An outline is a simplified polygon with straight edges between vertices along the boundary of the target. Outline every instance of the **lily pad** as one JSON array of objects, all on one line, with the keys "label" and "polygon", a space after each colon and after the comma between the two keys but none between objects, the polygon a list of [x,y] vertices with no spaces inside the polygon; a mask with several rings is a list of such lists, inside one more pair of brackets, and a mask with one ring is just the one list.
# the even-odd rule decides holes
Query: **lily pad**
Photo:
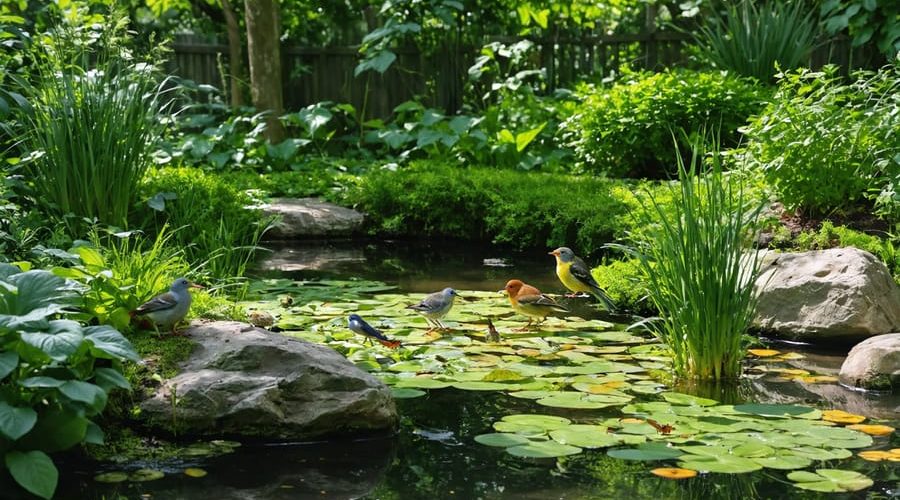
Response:
[{"label": "lily pad", "polygon": [[750,472],[761,469],[762,465],[759,464],[752,459],[725,454],[717,456],[695,455],[689,455],[679,462],[679,466],[683,468],[706,472],[739,474]]},{"label": "lily pad", "polygon": [[184,472],[187,476],[195,478],[199,478],[207,476],[207,471],[199,468],[187,468]]},{"label": "lily pad", "polygon": [[622,448],[609,450],[606,454],[614,458],[643,461],[665,460],[679,457],[684,453],[676,448],[670,447],[663,443],[645,443],[633,448]]},{"label": "lily pad", "polygon": [[847,426],[848,429],[851,429],[875,436],[884,436],[892,434],[895,430],[894,428],[886,425],[868,424],[856,424]]},{"label": "lily pad", "polygon": [[481,444],[494,447],[507,447],[521,445],[530,443],[530,440],[526,437],[518,434],[504,433],[489,433],[487,434],[482,434],[475,437],[475,441]]},{"label": "lily pad", "polygon": [[550,437],[554,440],[562,444],[567,444],[584,448],[602,448],[616,445],[621,443],[621,439],[607,431],[605,427],[593,425],[571,425],[550,432]]},{"label": "lily pad", "polygon": [[395,384],[395,387],[400,388],[434,389],[442,389],[450,386],[451,382],[437,380],[427,377],[405,377],[403,378],[399,378]]},{"label": "lily pad", "polygon": [[410,399],[425,396],[427,393],[424,391],[417,389],[398,387],[394,387],[391,389],[392,395],[395,399]]},{"label": "lily pad", "polygon": [[128,479],[135,482],[143,482],[157,480],[162,478],[166,475],[162,471],[151,469],[144,468],[144,469],[135,470],[129,474]]},{"label": "lily pad", "polygon": [[674,479],[674,480],[691,478],[697,476],[697,471],[688,469],[674,468],[656,468],[650,471],[653,474],[666,479]]},{"label": "lily pad", "polygon": [[780,452],[774,455],[761,458],[752,458],[756,463],[766,468],[784,470],[801,469],[807,467],[811,464],[811,460],[808,458],[788,453]]},{"label": "lily pad", "polygon": [[118,471],[114,471],[112,472],[102,473],[94,476],[94,480],[98,482],[105,483],[115,483],[127,481],[129,477],[129,473]]},{"label": "lily pad", "polygon": [[532,414],[518,414],[505,416],[500,421],[514,424],[534,426],[547,430],[552,430],[561,428],[571,424],[571,420],[566,418],[552,415]]},{"label": "lily pad", "polygon": [[780,417],[785,418],[790,417],[807,418],[811,418],[810,415],[819,414],[814,418],[820,418],[821,412],[812,408],[802,406],[775,404],[763,404],[753,403],[749,404],[734,405],[734,409],[739,412],[767,417]]},{"label": "lily pad", "polygon": [[718,402],[714,400],[675,392],[667,392],[660,395],[668,402],[674,405],[697,406],[712,406],[717,404]]},{"label": "lily pad", "polygon": [[559,443],[555,441],[547,441],[543,442],[534,442],[527,444],[506,448],[506,451],[514,456],[532,458],[552,458],[577,454],[581,452],[581,448],[576,447]]},{"label": "lily pad", "polygon": [[864,421],[867,417],[860,415],[853,414],[842,410],[835,409],[833,410],[827,410],[823,411],[822,419],[831,422],[842,424],[858,424]]},{"label": "lily pad", "polygon": [[815,473],[804,471],[797,471],[789,473],[787,477],[796,484],[793,485],[799,488],[822,492],[849,492],[861,490],[869,487],[873,485],[873,481],[863,474],[853,471],[834,469],[817,469]]}]

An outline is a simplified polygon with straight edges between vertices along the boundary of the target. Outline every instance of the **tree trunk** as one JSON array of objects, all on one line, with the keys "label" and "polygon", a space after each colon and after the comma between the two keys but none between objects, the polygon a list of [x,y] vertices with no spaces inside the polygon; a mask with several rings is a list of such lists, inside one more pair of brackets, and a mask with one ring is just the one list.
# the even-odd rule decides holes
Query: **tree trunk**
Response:
[{"label": "tree trunk", "polygon": [[268,111],[266,134],[271,143],[278,143],[285,137],[284,129],[278,117],[283,113],[282,79],[280,49],[280,33],[279,16],[277,11],[278,5],[276,0],[245,0],[245,16],[247,32],[251,87],[251,98],[256,109]]},{"label": "tree trunk", "polygon": [[224,15],[225,19],[229,50],[230,94],[230,103],[232,107],[239,107],[244,105],[243,94],[241,90],[241,82],[244,76],[243,69],[242,41],[239,29],[239,25],[232,6],[230,0],[221,0]]}]

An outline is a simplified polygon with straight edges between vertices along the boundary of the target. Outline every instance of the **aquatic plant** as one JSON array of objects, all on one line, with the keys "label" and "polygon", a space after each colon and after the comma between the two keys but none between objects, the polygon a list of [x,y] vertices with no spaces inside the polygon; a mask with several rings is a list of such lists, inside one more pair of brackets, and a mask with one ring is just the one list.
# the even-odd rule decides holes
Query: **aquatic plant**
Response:
[{"label": "aquatic plant", "polygon": [[711,168],[704,172],[702,165],[706,149],[701,139],[694,139],[689,164],[685,164],[680,153],[675,155],[680,181],[669,186],[678,203],[664,207],[651,192],[640,216],[652,230],[639,234],[634,247],[614,245],[638,259],[647,284],[650,299],[660,314],[660,318],[645,323],[672,351],[675,376],[702,379],[737,378],[740,374],[740,364],[745,352],[742,339],[754,316],[757,301],[753,287],[759,272],[757,254],[746,251],[745,242],[749,231],[754,225],[763,205],[745,194],[742,184],[725,176],[717,148],[713,147],[709,159]]}]

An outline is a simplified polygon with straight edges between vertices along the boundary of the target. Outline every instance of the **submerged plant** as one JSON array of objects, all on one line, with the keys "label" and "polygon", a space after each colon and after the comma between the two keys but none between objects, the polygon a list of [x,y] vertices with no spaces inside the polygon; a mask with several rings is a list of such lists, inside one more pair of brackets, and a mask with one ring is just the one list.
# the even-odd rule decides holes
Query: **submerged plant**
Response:
[{"label": "submerged plant", "polygon": [[680,181],[670,186],[677,203],[664,207],[651,192],[643,208],[643,216],[652,229],[639,235],[635,249],[618,246],[638,258],[649,289],[649,297],[662,317],[648,323],[653,331],[672,350],[675,375],[681,377],[707,379],[736,378],[740,373],[740,363],[745,354],[742,339],[754,316],[757,302],[753,287],[760,270],[757,255],[746,251],[744,244],[749,229],[753,227],[763,205],[747,198],[742,185],[723,174],[717,147],[711,152],[711,169],[701,172],[705,149],[701,141],[695,139],[689,165],[685,165],[680,154],[676,154]]}]

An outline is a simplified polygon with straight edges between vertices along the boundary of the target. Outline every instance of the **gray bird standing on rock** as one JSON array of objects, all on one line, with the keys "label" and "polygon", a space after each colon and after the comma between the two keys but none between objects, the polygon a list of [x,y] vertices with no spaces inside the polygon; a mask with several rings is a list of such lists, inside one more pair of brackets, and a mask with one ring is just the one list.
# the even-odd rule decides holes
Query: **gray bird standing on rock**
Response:
[{"label": "gray bird standing on rock", "polygon": [[156,327],[171,327],[171,334],[177,334],[176,326],[186,315],[190,307],[192,300],[189,288],[203,288],[202,286],[192,283],[184,278],[179,278],[171,285],[170,290],[153,298],[129,313],[131,317],[142,315],[146,317],[152,321]]}]

